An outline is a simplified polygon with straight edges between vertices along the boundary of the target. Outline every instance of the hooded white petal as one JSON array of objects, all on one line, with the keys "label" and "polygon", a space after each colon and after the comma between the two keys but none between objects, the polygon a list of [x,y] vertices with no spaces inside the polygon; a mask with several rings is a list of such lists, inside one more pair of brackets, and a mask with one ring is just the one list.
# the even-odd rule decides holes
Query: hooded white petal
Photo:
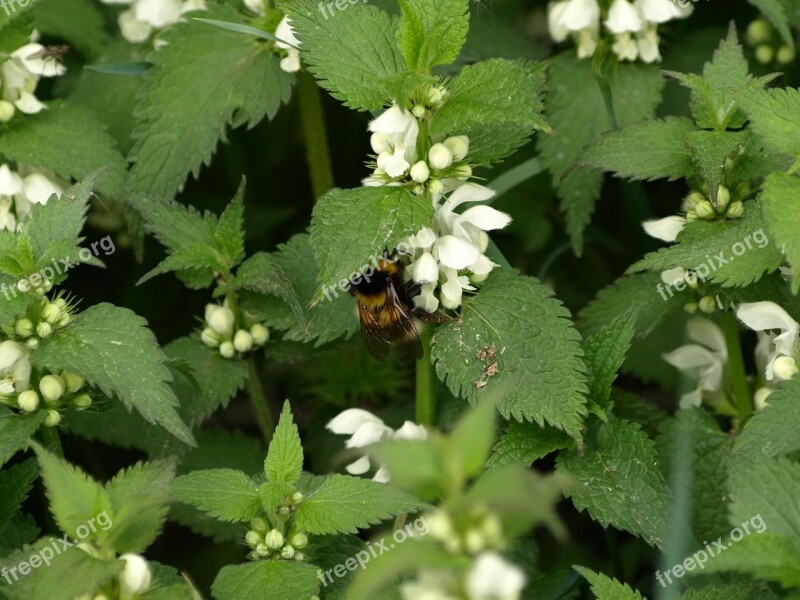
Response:
[{"label": "hooded white petal", "polygon": [[418,440],[426,440],[428,437],[427,431],[424,426],[419,425],[411,421],[406,420],[403,424],[394,434],[393,439]]},{"label": "hooded white petal", "polygon": [[424,227],[415,235],[410,238],[409,243],[412,247],[425,250],[430,249],[436,241],[436,234],[430,227]]},{"label": "hooded white petal", "polygon": [[645,232],[652,237],[667,242],[674,242],[677,238],[678,234],[683,230],[687,222],[685,218],[680,216],[671,216],[657,220],[649,220],[642,223]]},{"label": "hooded white petal", "polygon": [[567,5],[564,9],[558,24],[572,32],[577,32],[596,27],[599,21],[600,15],[600,8],[597,0],[569,0]]},{"label": "hooded white petal", "polygon": [[137,20],[142,21],[155,28],[161,28],[177,22],[180,18],[181,12],[181,0],[138,0],[134,6],[134,13]]},{"label": "hooded white petal", "polygon": [[548,8],[548,26],[551,38],[557,43],[563,42],[570,35],[570,30],[563,24],[563,15],[569,4],[569,0],[562,0],[562,1],[551,3]]},{"label": "hooded white petal", "polygon": [[466,583],[467,591],[470,600],[517,600],[520,596],[526,581],[524,573],[520,568],[506,561],[498,554],[494,552],[485,552],[478,557],[468,574]]},{"label": "hooded white petal", "polygon": [[727,360],[727,346],[723,332],[717,324],[708,319],[698,317],[689,320],[687,324],[687,332],[690,339],[708,348],[714,352],[724,360]]},{"label": "hooded white petal", "polygon": [[13,103],[21,112],[28,114],[37,114],[48,107],[38,100],[33,93],[21,90],[19,99]]},{"label": "hooded white petal", "polygon": [[416,120],[410,112],[402,110],[398,105],[394,105],[370,122],[367,129],[372,132],[383,133],[389,135],[395,134],[399,132],[405,132]]},{"label": "hooded white petal", "polygon": [[677,3],[670,0],[635,0],[635,4],[642,16],[647,22],[660,24],[676,18],[682,17],[682,13],[677,8]]},{"label": "hooded white petal", "polygon": [[5,163],[0,166],[0,196],[13,196],[21,192],[22,188],[22,181],[20,177],[9,168]]},{"label": "hooded white petal", "polygon": [[32,43],[24,46],[11,53],[11,56],[20,60],[26,69],[31,73],[38,76],[51,77],[63,75],[66,71],[66,67],[53,58],[44,59],[36,56],[45,48],[40,44]]},{"label": "hooded white petal", "polygon": [[725,363],[721,357],[701,345],[691,344],[679,348],[670,353],[664,355],[664,360],[682,372],[698,379],[698,389],[709,391],[717,391],[721,389]]},{"label": "hooded white petal", "polygon": [[465,269],[476,262],[480,253],[473,245],[453,235],[446,235],[438,239],[435,246],[435,252],[441,264],[446,267],[457,270]]},{"label": "hooded white petal", "polygon": [[371,423],[383,425],[383,421],[379,418],[371,413],[365,410],[353,408],[345,410],[327,424],[326,428],[336,434],[353,434],[365,423]]},{"label": "hooded white petal", "polygon": [[133,9],[129,9],[119,14],[118,21],[119,27],[124,38],[131,43],[141,43],[147,40],[153,32],[153,28],[145,22],[138,19],[137,18]]},{"label": "hooded white petal", "polygon": [[63,189],[44,175],[38,173],[34,173],[24,178],[23,183],[23,192],[25,196],[31,203],[38,204],[46,204],[49,199],[54,195],[59,195],[63,193]]},{"label": "hooded white petal", "polygon": [[430,252],[424,252],[411,266],[412,279],[418,283],[434,283],[438,282],[439,276],[439,268],[436,260]]},{"label": "hooded white petal", "polygon": [[643,27],[643,23],[638,10],[631,4],[629,0],[614,0],[609,11],[605,25],[611,33],[618,34],[629,32],[634,33],[640,31]]},{"label": "hooded white petal", "polygon": [[275,35],[280,41],[276,42],[276,46],[283,49],[290,49],[293,45],[295,48],[300,47],[301,43],[296,37],[290,20],[288,16],[284,16],[284,17],[276,28]]},{"label": "hooded white petal", "polygon": [[454,225],[454,229],[465,223],[470,223],[480,230],[487,231],[495,230],[504,228],[510,223],[512,219],[509,215],[489,206],[482,205],[470,208],[455,218]]},{"label": "hooded white petal", "polygon": [[686,280],[688,272],[687,270],[681,267],[677,267],[675,268],[666,270],[662,272],[660,277],[663,283],[669,285],[674,285],[679,282]]},{"label": "hooded white petal", "polygon": [[750,328],[757,331],[778,330],[782,331],[773,341],[778,352],[783,355],[790,356],[795,353],[800,325],[790,317],[785,310],[773,302],[764,301],[760,302],[742,304],[737,312],[737,317]]},{"label": "hooded white petal", "polygon": [[392,429],[382,423],[364,422],[345,443],[345,448],[361,448],[375,443],[391,436]]},{"label": "hooded white petal", "polygon": [[362,475],[368,472],[370,468],[370,462],[369,457],[364,456],[346,466],[345,468],[348,473],[352,475]]},{"label": "hooded white petal", "polygon": [[644,62],[650,64],[661,61],[661,56],[659,47],[660,39],[655,26],[650,26],[643,32],[637,35],[637,41],[640,59]]},{"label": "hooded white petal", "polygon": [[0,343],[0,379],[3,389],[11,387],[13,391],[21,392],[28,389],[31,370],[28,351],[26,347],[16,342],[9,340]]}]

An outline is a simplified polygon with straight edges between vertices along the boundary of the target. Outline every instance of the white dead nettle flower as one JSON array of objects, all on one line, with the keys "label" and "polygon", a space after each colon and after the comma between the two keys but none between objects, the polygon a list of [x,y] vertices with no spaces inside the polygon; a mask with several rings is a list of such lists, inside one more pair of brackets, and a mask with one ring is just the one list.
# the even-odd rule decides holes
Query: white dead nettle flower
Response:
[{"label": "white dead nettle flower", "polygon": [[614,0],[609,10],[608,17],[605,23],[606,28],[616,37],[612,49],[620,60],[634,61],[639,55],[639,50],[637,42],[632,35],[640,31],[643,27],[643,22],[638,10],[627,0]]},{"label": "white dead nettle flower", "polygon": [[373,134],[370,140],[371,146],[377,157],[377,169],[370,181],[365,181],[365,185],[382,185],[388,182],[381,180],[380,175],[384,175],[391,179],[398,178],[406,174],[413,164],[417,163],[417,150],[416,146],[419,133],[419,125],[417,119],[408,111],[395,104],[375,119],[369,123],[368,130]]},{"label": "white dead nettle flower", "polygon": [[178,22],[184,14],[193,11],[202,11],[206,10],[205,0],[102,0],[104,4],[125,5],[131,7],[119,15],[118,22],[123,38],[132,43],[141,43],[146,41],[159,30]]},{"label": "white dead nettle flower", "polygon": [[19,393],[27,390],[30,386],[30,382],[31,366],[29,358],[29,352],[27,348],[21,344],[10,340],[0,343],[0,394],[11,394],[15,392]]},{"label": "white dead nettle flower", "polygon": [[518,600],[525,585],[526,579],[524,572],[518,567],[508,562],[495,552],[485,552],[478,557],[468,574],[466,582],[467,594],[470,600]]},{"label": "white dead nettle flower", "polygon": [[[405,421],[402,427],[395,431],[384,423],[380,418],[365,410],[359,409],[348,409],[341,413],[327,424],[326,428],[334,433],[352,436],[345,443],[346,449],[362,448],[387,439],[427,439],[427,432],[425,428],[410,421]],[[372,467],[369,457],[365,455],[347,466],[346,471],[353,475],[363,475]],[[378,469],[372,479],[385,484],[391,479],[385,467],[378,465]]]},{"label": "white dead nettle flower", "polygon": [[596,50],[600,27],[600,8],[597,0],[562,0],[550,4],[548,11],[548,23],[551,36],[555,42],[561,43],[571,36],[578,42],[578,58],[587,58],[592,56]]},{"label": "white dead nettle flower", "polygon": [[120,597],[124,600],[131,598],[136,595],[141,594],[148,590],[152,579],[152,575],[146,560],[142,556],[135,554],[124,554],[119,557],[126,563],[119,577],[120,585]]},{"label": "white dead nettle flower", "polygon": [[687,218],[677,215],[673,215],[661,219],[644,221],[642,225],[646,233],[652,237],[670,243],[674,242],[685,227],[687,222]]},{"label": "white dead nettle flower", "polygon": [[12,52],[8,58],[0,64],[0,122],[6,122],[11,120],[17,110],[27,114],[35,114],[48,108],[36,98],[35,91],[40,78],[60,76],[66,72],[66,68],[56,60],[52,58],[41,58],[40,55],[44,48],[40,43],[30,43]]},{"label": "white dead nettle flower", "polygon": [[[502,229],[510,223],[512,217],[489,206],[481,205],[470,208],[459,214],[454,210],[462,204],[487,200],[494,196],[494,190],[475,184],[464,184],[451,193],[447,199],[437,204],[433,228],[424,228],[406,241],[407,245],[413,249],[412,261],[408,269],[414,282],[421,285],[420,293],[414,299],[415,307],[434,313],[441,303],[447,309],[456,310],[461,304],[463,290],[475,290],[471,283],[481,283],[496,266],[484,253],[489,241],[487,231]],[[435,292],[440,281],[441,285],[438,299]]]},{"label": "white dead nettle flower", "polygon": [[680,408],[685,409],[701,406],[704,397],[713,402],[717,402],[724,398],[724,388],[728,357],[724,335],[715,323],[707,319],[695,318],[687,322],[687,332],[690,339],[696,343],[683,346],[663,356],[666,361],[680,371],[696,380],[697,384],[696,389],[683,395],[680,401]]},{"label": "white dead nettle flower", "polygon": [[1,164],[0,169],[0,229],[5,229],[12,232],[17,232],[25,219],[29,216],[34,204],[46,204],[50,197],[62,194],[67,183],[49,174],[45,174],[23,166],[18,173],[13,171],[5,164]]},{"label": "white dead nettle flower", "polygon": [[299,71],[301,66],[300,54],[298,48],[301,42],[296,38],[288,15],[284,17],[276,28],[275,35],[280,41],[276,42],[276,46],[286,52],[286,56],[280,62],[281,69],[286,72],[293,73]]},{"label": "white dead nettle flower", "polygon": [[200,335],[201,341],[210,348],[218,348],[219,353],[226,358],[232,358],[237,354],[244,354],[256,347],[264,345],[269,340],[269,331],[264,325],[257,323],[241,328],[236,328],[236,317],[233,311],[229,307],[226,299],[223,305],[211,304],[206,305],[204,316],[206,324]]},{"label": "white dead nettle flower", "polygon": [[776,379],[782,381],[790,379],[798,370],[797,358],[799,349],[800,325],[782,308],[773,302],[765,301],[761,302],[741,304],[737,312],[737,317],[748,327],[759,332],[765,332],[772,345],[771,351],[762,336],[760,340],[761,354],[766,357],[765,378],[770,382]]}]

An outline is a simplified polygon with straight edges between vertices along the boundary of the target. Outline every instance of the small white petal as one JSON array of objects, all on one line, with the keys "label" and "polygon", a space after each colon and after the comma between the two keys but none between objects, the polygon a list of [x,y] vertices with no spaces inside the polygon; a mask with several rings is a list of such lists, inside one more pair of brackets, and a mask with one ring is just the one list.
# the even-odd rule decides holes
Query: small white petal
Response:
[{"label": "small white petal", "polygon": [[665,218],[657,220],[649,220],[642,223],[645,232],[652,237],[667,242],[674,242],[679,234],[684,228],[686,224],[686,218],[679,216],[670,216]]},{"label": "small white petal", "polygon": [[479,229],[485,231],[495,230],[504,228],[510,223],[512,219],[509,215],[491,207],[484,205],[480,205],[468,209],[455,219],[456,224],[470,223]]},{"label": "small white petal", "polygon": [[345,467],[345,470],[352,475],[362,475],[369,471],[370,467],[370,461],[368,457],[364,456],[350,464]]},{"label": "small white petal", "polygon": [[506,561],[498,554],[494,552],[485,552],[478,557],[467,576],[467,591],[471,600],[490,600],[495,599],[510,600],[519,598],[521,592],[525,585],[526,579],[524,572],[516,566]]},{"label": "small white petal", "polygon": [[576,32],[591,28],[597,27],[600,16],[600,8],[596,0],[569,0],[568,4],[561,15],[560,21],[560,25],[573,32]]},{"label": "small white petal", "polygon": [[368,124],[369,131],[374,132],[383,133],[391,135],[400,132],[405,132],[411,125],[411,121],[417,121],[408,111],[401,110],[398,105],[394,105]]},{"label": "small white petal", "polygon": [[292,46],[299,47],[301,43],[295,35],[294,30],[291,24],[291,21],[288,16],[284,16],[284,17],[276,28],[275,36],[281,40],[280,42],[276,42],[276,46],[283,49],[291,49]]},{"label": "small white petal", "polygon": [[412,279],[417,283],[433,283],[438,282],[439,276],[439,268],[437,262],[430,252],[424,252],[413,264],[411,269]]},{"label": "small white petal", "polygon": [[548,27],[551,37],[556,43],[560,43],[566,40],[571,31],[563,24],[563,15],[569,5],[569,0],[564,0],[550,4],[548,10]]},{"label": "small white petal", "polygon": [[433,313],[437,311],[439,307],[439,301],[435,294],[436,284],[431,284],[423,285],[419,294],[413,298],[414,307],[429,313]]},{"label": "small white petal", "polygon": [[383,421],[378,417],[366,410],[353,408],[344,411],[327,423],[326,428],[336,434],[353,434],[365,423],[371,423],[383,425]]},{"label": "small white petal", "polygon": [[605,24],[609,31],[614,34],[619,34],[627,32],[638,32],[644,27],[638,10],[627,0],[614,0],[609,10],[608,17]]},{"label": "small white petal", "polygon": [[137,19],[133,9],[129,9],[120,13],[117,21],[123,36],[127,41],[135,44],[144,42],[148,39],[153,31],[152,27],[144,21]]},{"label": "small white petal", "polygon": [[723,332],[717,324],[708,319],[698,317],[689,320],[687,324],[688,337],[692,340],[710,349],[719,355],[723,360],[727,360],[727,346]]},{"label": "small white petal", "polygon": [[0,166],[0,196],[13,196],[19,193],[22,189],[22,181],[18,174],[12,171],[5,163]]},{"label": "small white petal", "polygon": [[427,431],[424,426],[419,425],[411,421],[405,421],[401,428],[396,431],[393,437],[394,439],[417,440],[426,440],[428,437]]},{"label": "small white petal", "polygon": [[684,410],[702,406],[702,393],[700,389],[695,390],[687,393],[682,396],[679,403],[679,407]]},{"label": "small white petal", "polygon": [[345,443],[345,448],[361,448],[375,443],[392,435],[392,429],[382,423],[364,422]]},{"label": "small white petal", "polygon": [[388,483],[390,480],[390,475],[386,467],[381,466],[378,470],[373,477],[373,481],[380,483]]},{"label": "small white petal", "polygon": [[37,114],[43,110],[47,109],[47,106],[37,99],[34,94],[21,90],[19,99],[13,103],[21,112],[28,114]]},{"label": "small white petal", "polygon": [[23,192],[25,196],[31,203],[44,205],[54,195],[60,195],[64,190],[59,186],[44,175],[38,173],[34,173],[23,178]]},{"label": "small white petal", "polygon": [[660,277],[663,283],[672,286],[682,281],[685,281],[688,273],[688,271],[680,266],[675,268],[666,270],[662,272]]},{"label": "small white petal", "polygon": [[432,247],[436,241],[437,237],[435,233],[431,228],[423,227],[417,234],[410,239],[409,244],[415,248],[426,250]]},{"label": "small white petal", "polygon": [[467,268],[475,263],[480,253],[474,246],[452,235],[446,235],[438,239],[435,245],[435,251],[439,260],[444,266],[457,270]]},{"label": "small white petal", "polygon": [[287,56],[280,60],[280,68],[285,72],[291,73],[295,73],[299,71],[301,67],[301,61],[299,51],[292,48],[287,48]]},{"label": "small white petal", "polygon": [[264,0],[244,0],[244,3],[247,8],[257,14],[263,16],[264,14]]},{"label": "small white petal", "polygon": [[142,21],[155,28],[161,28],[177,22],[180,18],[181,10],[181,0],[138,0],[133,8],[136,19]]},{"label": "small white petal", "polygon": [[660,39],[655,26],[650,26],[645,32],[638,35],[637,40],[638,47],[641,60],[648,64],[661,61],[661,56],[659,47]]}]

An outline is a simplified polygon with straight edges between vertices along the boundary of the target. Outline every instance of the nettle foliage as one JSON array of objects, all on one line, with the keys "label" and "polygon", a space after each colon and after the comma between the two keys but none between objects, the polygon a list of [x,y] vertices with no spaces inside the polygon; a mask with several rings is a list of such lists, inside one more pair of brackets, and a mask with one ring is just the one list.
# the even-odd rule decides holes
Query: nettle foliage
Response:
[{"label": "nettle foliage", "polygon": [[[0,599],[19,600],[283,600],[428,598],[440,600],[800,598],[800,301],[800,103],[795,62],[800,1],[756,0],[722,11],[707,3],[661,0],[565,0],[492,6],[466,0],[295,1],[237,0],[0,0]],[[309,175],[297,173],[295,156],[304,152]]]}]

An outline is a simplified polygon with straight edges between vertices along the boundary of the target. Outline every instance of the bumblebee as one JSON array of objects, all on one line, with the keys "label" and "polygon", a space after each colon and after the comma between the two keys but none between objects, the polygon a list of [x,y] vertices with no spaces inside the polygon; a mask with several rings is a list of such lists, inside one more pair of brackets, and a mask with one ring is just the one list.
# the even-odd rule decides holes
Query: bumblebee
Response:
[{"label": "bumblebee", "polygon": [[362,274],[358,283],[351,285],[349,292],[357,299],[361,328],[362,340],[372,356],[381,361],[387,358],[392,343],[405,343],[412,347],[415,358],[420,359],[423,355],[423,349],[415,322],[411,299],[418,287],[412,282],[406,282],[404,276],[404,266],[396,260],[384,258],[377,261],[375,268]]}]

